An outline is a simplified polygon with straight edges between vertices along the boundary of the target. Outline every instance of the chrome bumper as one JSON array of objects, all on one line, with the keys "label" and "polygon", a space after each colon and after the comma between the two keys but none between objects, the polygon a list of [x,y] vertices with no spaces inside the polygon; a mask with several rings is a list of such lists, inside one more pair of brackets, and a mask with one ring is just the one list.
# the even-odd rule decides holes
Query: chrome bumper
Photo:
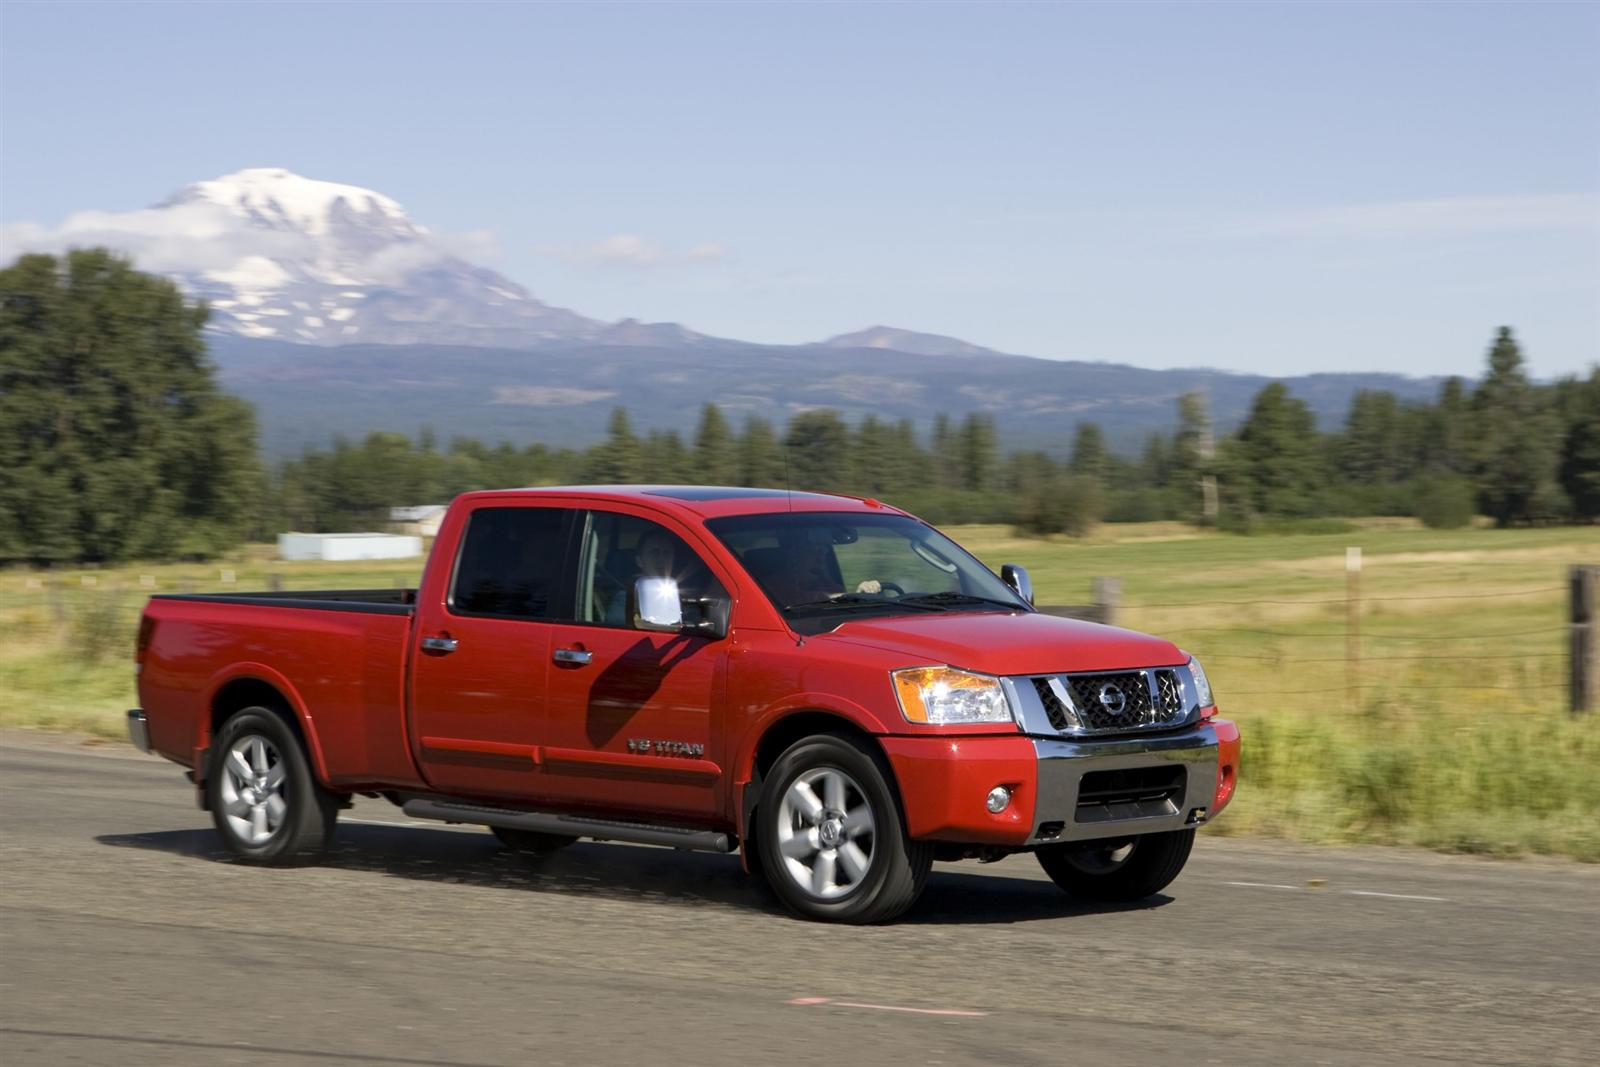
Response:
[{"label": "chrome bumper", "polygon": [[[1028,841],[1030,845],[1131,836],[1186,828],[1204,822],[1215,799],[1220,746],[1213,726],[1202,723],[1174,734],[1085,741],[1034,739],[1038,768],[1034,829]],[[1182,769],[1182,783],[1162,795],[1093,804],[1079,804],[1084,777],[1094,772],[1160,771]]]},{"label": "chrome bumper", "polygon": [[126,714],[126,719],[128,735],[131,742],[142,751],[147,753],[151,751],[147,720],[144,711],[140,709],[131,709]]}]

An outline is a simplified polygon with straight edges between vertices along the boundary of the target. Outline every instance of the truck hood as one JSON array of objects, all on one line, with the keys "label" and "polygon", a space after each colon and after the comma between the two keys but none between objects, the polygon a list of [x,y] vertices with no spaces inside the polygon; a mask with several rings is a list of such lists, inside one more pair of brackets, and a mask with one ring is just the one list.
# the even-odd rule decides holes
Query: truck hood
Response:
[{"label": "truck hood", "polygon": [[1184,664],[1188,657],[1168,640],[1114,627],[1038,613],[951,612],[849,621],[830,632],[807,639],[816,642],[845,642],[890,653],[897,659],[892,667],[945,664],[987,674],[1013,675],[1112,670]]}]

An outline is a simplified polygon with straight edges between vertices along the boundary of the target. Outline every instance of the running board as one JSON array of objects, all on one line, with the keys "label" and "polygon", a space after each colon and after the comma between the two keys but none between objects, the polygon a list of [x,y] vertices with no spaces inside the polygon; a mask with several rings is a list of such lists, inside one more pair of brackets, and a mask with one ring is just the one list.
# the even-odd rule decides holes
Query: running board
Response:
[{"label": "running board", "polygon": [[728,833],[612,821],[578,816],[510,810],[452,802],[413,798],[402,806],[404,814],[414,818],[512,828],[561,835],[640,844],[658,845],[686,850],[731,853],[736,847]]}]

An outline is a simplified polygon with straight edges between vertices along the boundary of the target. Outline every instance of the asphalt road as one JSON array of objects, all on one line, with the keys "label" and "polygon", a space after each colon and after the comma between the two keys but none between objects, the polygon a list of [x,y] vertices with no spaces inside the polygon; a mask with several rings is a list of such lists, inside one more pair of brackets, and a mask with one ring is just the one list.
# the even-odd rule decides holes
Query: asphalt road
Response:
[{"label": "asphalt road", "polygon": [[1010,1064],[1593,1063],[1600,1054],[1600,869],[1556,862],[1493,862],[1387,849],[1313,849],[1203,837],[1187,870],[1164,897],[1135,908],[1086,907],[1065,899],[1029,858],[938,867],[920,905],[896,926],[866,929],[826,927],[790,920],[732,858],[583,843],[537,866],[503,851],[487,832],[409,823],[385,802],[361,802],[341,824],[337,852],[320,868],[264,871],[228,861],[176,767],[119,745],[95,748],[13,733],[0,740],[0,1062],[7,1064],[584,1064]]}]

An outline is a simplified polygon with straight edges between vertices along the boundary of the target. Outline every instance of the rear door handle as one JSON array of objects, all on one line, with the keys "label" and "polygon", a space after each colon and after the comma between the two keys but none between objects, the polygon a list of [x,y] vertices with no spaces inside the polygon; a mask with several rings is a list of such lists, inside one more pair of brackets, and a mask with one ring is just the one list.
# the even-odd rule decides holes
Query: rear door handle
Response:
[{"label": "rear door handle", "polygon": [[458,648],[458,641],[454,638],[442,636],[428,636],[422,638],[420,644],[423,651],[441,653],[452,653]]},{"label": "rear door handle", "polygon": [[582,666],[592,663],[593,653],[587,650],[564,648],[559,648],[553,651],[553,658],[555,662]]}]

